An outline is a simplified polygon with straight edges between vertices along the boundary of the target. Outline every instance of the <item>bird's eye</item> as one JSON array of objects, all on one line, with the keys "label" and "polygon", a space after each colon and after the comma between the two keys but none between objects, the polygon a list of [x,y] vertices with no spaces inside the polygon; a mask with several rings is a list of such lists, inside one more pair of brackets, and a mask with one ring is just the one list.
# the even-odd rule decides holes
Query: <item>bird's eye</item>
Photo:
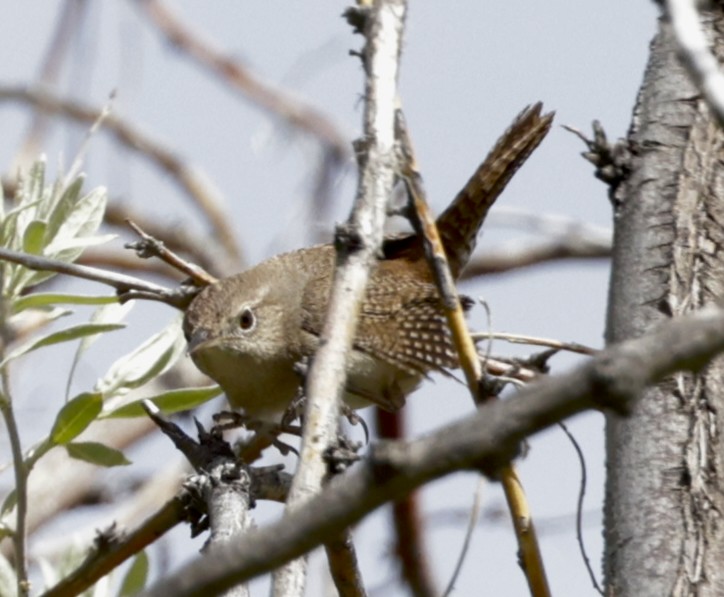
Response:
[{"label": "bird's eye", "polygon": [[255,326],[256,319],[252,310],[248,308],[244,308],[239,316],[239,325],[240,329],[247,331],[251,329]]}]

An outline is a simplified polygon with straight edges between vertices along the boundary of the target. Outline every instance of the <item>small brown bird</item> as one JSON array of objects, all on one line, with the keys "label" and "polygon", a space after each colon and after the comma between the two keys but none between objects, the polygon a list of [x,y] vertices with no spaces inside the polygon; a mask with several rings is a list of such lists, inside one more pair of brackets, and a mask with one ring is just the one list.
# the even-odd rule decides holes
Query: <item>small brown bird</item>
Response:
[{"label": "small brown bird", "polygon": [[[191,356],[196,365],[223,388],[231,405],[256,419],[277,422],[300,391],[302,380],[294,365],[315,353],[324,320],[333,278],[335,251],[329,243],[275,256],[251,269],[208,286],[193,301],[185,313],[184,328]],[[397,410],[428,373],[457,367],[458,363],[436,289],[425,260],[421,239],[414,234],[385,240],[382,249],[383,254],[372,271],[359,316],[358,326],[347,368],[345,402],[354,409],[374,403],[388,410]],[[542,114],[539,102],[519,114],[460,193],[436,221],[455,279],[468,262],[476,242],[477,233],[488,211],[510,179],[549,131],[554,113]]]}]

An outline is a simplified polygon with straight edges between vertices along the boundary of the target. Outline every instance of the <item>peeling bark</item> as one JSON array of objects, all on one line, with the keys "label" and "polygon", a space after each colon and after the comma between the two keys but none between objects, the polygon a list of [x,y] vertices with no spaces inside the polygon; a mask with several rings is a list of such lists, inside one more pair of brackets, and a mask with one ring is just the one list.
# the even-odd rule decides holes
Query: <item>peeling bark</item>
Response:
[{"label": "peeling bark", "polygon": [[[615,232],[607,336],[609,344],[640,335],[665,320],[722,300],[724,279],[724,171],[722,164],[724,137],[711,112],[679,62],[669,24],[663,19],[655,39],[627,141],[631,152],[630,175],[615,191]],[[724,359],[718,358],[699,374],[680,373],[644,392],[630,418],[607,415],[607,471],[604,568],[608,594],[618,597],[677,595],[724,595],[724,529],[720,521],[724,506],[720,436],[724,406]],[[705,24],[718,58],[724,55],[724,12],[707,13]]]}]

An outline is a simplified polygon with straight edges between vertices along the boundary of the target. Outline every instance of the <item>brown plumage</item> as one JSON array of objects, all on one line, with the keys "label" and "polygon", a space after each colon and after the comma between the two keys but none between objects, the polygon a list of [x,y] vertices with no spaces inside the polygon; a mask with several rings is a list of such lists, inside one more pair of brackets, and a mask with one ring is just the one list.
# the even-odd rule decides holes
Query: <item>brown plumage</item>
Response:
[{"label": "brown plumage", "polygon": [[[204,289],[188,308],[184,322],[191,355],[198,367],[221,385],[233,406],[245,409],[249,415],[265,419],[278,419],[295,396],[301,383],[293,365],[315,352],[323,324],[332,281],[335,257],[332,245],[320,245],[276,256],[245,272],[222,280]],[[383,256],[374,267],[361,309],[352,354],[348,363],[346,401],[355,408],[372,402],[388,409],[399,408],[428,372],[456,368],[457,360],[440,302],[424,256],[421,240],[415,235],[386,240],[382,249]],[[516,171],[550,130],[553,114],[541,115],[541,103],[523,110],[437,222],[453,275],[458,277],[475,247],[478,232],[487,212]]]}]

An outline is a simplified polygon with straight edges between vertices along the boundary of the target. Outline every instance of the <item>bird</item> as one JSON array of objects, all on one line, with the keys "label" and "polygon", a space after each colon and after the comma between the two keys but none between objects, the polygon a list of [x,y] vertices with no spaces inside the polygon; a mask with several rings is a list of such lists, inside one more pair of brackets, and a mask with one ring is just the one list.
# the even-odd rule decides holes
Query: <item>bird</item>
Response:
[{"label": "bird", "polygon": [[[195,297],[185,312],[183,326],[190,356],[198,368],[221,386],[231,406],[258,421],[278,422],[304,388],[298,365],[313,356],[318,345],[333,280],[336,253],[332,244],[322,244],[277,255],[250,269],[210,284]],[[438,293],[424,255],[422,239],[414,233],[384,239],[379,258],[374,262],[359,314],[358,325],[346,366],[345,404],[354,410],[373,404],[391,412],[403,407],[406,399],[431,372],[448,372],[459,365]],[[543,114],[540,101],[520,112],[446,210],[435,220],[453,275],[456,280],[469,260],[476,243],[478,232],[489,210],[511,178],[549,132],[554,113]],[[473,302],[462,296],[464,308],[469,308]]]}]

